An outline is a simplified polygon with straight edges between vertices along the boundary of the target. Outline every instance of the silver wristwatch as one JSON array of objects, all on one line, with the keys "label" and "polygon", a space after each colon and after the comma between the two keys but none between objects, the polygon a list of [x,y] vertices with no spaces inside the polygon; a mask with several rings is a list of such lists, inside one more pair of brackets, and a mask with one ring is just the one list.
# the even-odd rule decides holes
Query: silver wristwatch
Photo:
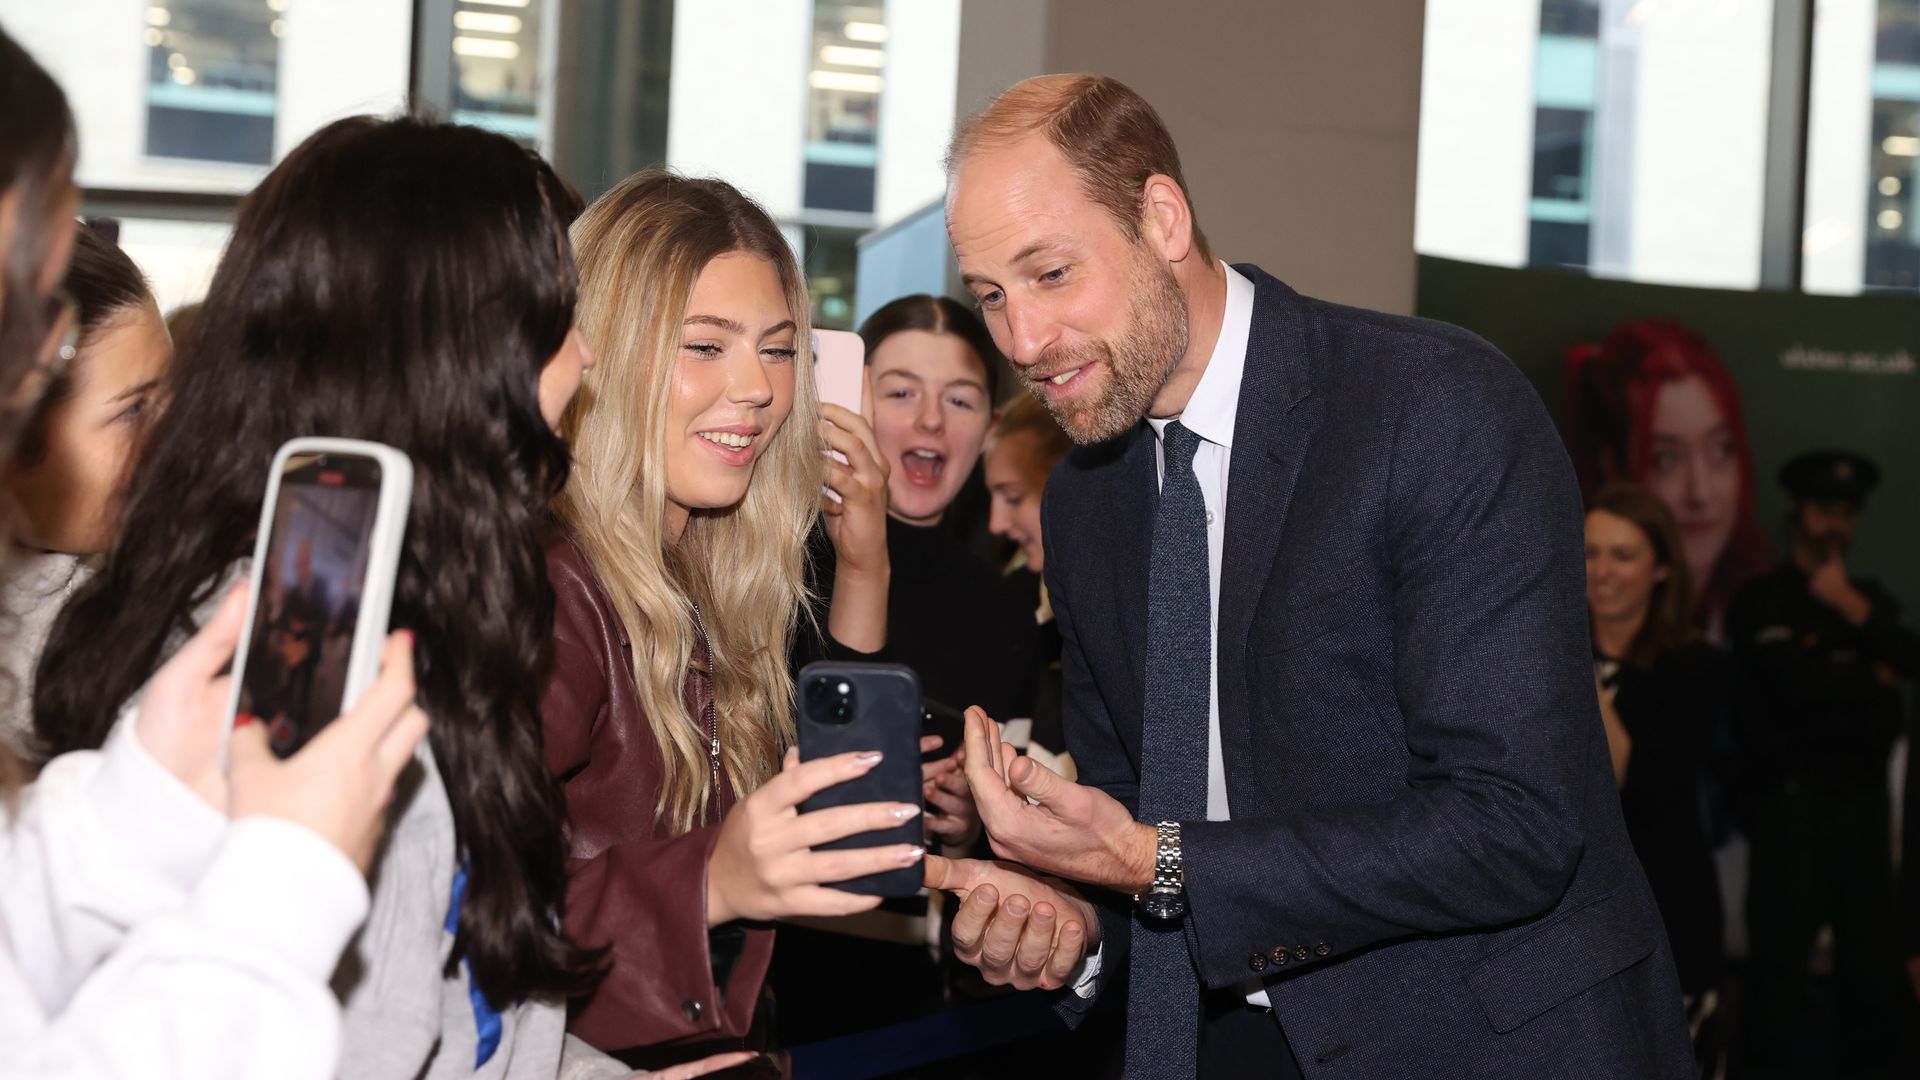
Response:
[{"label": "silver wristwatch", "polygon": [[1157,823],[1157,846],[1153,879],[1147,890],[1135,897],[1143,914],[1149,918],[1166,921],[1176,920],[1184,916],[1188,908],[1184,882],[1180,824],[1168,821]]}]

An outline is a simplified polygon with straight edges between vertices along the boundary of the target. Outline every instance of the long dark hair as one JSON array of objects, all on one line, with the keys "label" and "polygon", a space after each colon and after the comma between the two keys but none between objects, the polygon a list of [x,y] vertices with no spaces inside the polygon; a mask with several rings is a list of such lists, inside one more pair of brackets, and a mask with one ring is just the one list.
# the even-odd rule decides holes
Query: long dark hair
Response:
[{"label": "long dark hair", "polygon": [[537,156],[497,134],[427,120],[357,118],[331,123],[294,150],[243,202],[193,340],[167,373],[162,411],[131,480],[122,529],[103,569],[60,615],[36,676],[34,708],[39,733],[52,753],[100,745],[117,715],[236,561],[250,554],[270,457],[289,436],[320,435],[379,440],[409,453],[416,482],[392,621],[416,632],[419,698],[433,721],[430,738],[451,805],[468,883],[450,964],[464,956],[476,983],[497,1008],[528,997],[562,997],[590,989],[596,959],[564,939],[555,920],[564,894],[563,803],[543,763],[537,706],[554,606],[535,527],[568,473],[567,450],[541,417],[537,377],[571,330],[577,287],[566,230],[580,201]]},{"label": "long dark hair", "polygon": [[[9,400],[32,365],[46,329],[36,290],[47,251],[46,225],[70,187],[75,154],[72,116],[60,86],[10,37],[0,30],[0,98],[7,116],[0,128],[0,193],[19,192],[15,233],[0,256],[0,342],[0,401]],[[19,409],[0,409],[0,449],[8,446],[22,418]]]},{"label": "long dark hair", "polygon": [[1689,618],[1692,594],[1690,573],[1676,520],[1665,502],[1651,490],[1633,483],[1617,483],[1604,486],[1588,499],[1587,513],[1606,512],[1634,524],[1648,539],[1656,565],[1665,568],[1668,576],[1654,583],[1646,619],[1621,659],[1638,668],[1649,668],[1663,656],[1695,641],[1699,635]]}]

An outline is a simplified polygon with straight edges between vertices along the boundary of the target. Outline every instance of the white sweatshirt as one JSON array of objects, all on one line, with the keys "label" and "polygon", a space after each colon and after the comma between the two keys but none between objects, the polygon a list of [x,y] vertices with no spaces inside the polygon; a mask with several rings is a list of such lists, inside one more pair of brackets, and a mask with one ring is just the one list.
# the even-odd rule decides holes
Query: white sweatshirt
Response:
[{"label": "white sweatshirt", "polygon": [[0,832],[0,1047],[0,1076],[94,1078],[331,1077],[339,1052],[340,1008],[326,985],[344,946],[368,911],[365,880],[345,857],[315,834],[283,820],[252,818],[229,824],[153,760],[124,721],[102,751],[68,754],[49,763],[37,782],[19,793],[15,813]]}]

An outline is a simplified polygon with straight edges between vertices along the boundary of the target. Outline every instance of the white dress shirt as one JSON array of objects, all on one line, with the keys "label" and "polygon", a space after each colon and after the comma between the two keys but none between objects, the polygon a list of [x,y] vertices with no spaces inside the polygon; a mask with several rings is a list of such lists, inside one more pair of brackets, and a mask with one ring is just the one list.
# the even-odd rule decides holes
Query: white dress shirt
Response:
[{"label": "white dress shirt", "polygon": [[[1212,656],[1209,684],[1207,820],[1229,820],[1230,812],[1220,732],[1218,621],[1230,462],[1237,409],[1251,327],[1255,289],[1251,281],[1223,262],[1226,279],[1226,300],[1222,321],[1211,356],[1183,412],[1177,417],[1147,418],[1156,435],[1156,463],[1164,475],[1164,428],[1177,419],[1200,439],[1192,465],[1206,509]],[[1089,959],[1075,990],[1089,997],[1104,947]],[[1264,988],[1252,988],[1246,997],[1251,1005],[1270,1006]]]}]

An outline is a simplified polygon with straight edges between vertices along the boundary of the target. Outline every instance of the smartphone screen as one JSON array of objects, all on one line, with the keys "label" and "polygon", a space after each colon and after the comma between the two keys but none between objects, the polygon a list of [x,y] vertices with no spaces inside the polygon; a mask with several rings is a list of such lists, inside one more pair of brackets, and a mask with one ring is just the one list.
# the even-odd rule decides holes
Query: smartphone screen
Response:
[{"label": "smartphone screen", "polygon": [[845,331],[816,330],[813,337],[813,350],[818,400],[824,403],[837,404],[857,414],[862,411],[862,393],[865,383],[865,349],[863,340],[855,333]]},{"label": "smartphone screen", "polygon": [[352,647],[368,571],[381,488],[381,462],[359,454],[310,453],[290,455],[282,472],[269,533],[239,695],[238,716],[265,725],[270,747],[283,758],[291,755],[339,713],[345,695]]}]

